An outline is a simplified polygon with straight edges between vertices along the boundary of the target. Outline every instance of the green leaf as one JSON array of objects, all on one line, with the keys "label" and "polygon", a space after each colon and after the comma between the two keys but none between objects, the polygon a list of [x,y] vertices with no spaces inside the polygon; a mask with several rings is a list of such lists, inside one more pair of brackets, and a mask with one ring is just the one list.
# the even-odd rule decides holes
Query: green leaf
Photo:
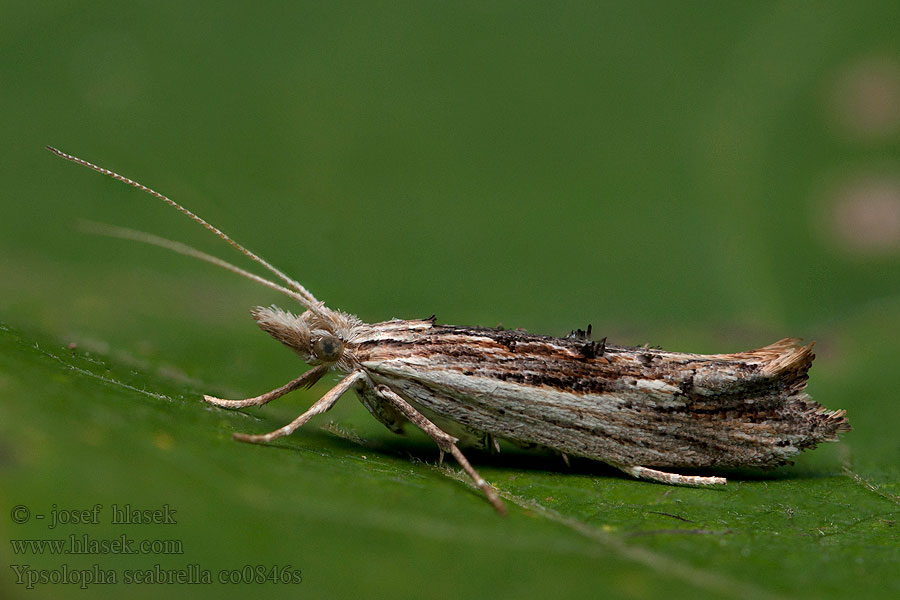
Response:
[{"label": "green leaf", "polygon": [[[89,585],[92,596],[515,598],[545,597],[900,598],[900,401],[900,237],[897,162],[900,84],[896,2],[718,3],[713,11],[680,3],[260,3],[252,5],[100,2],[10,3],[3,12],[0,111],[3,218],[0,226],[0,597],[83,597],[79,583],[41,583],[27,591],[10,565],[29,565],[50,577],[61,568],[154,569],[254,570],[301,569],[301,584]],[[327,390],[329,380],[256,410],[232,412],[206,406],[200,394],[245,398],[284,384],[307,367],[253,326],[246,310],[286,299],[206,265],[150,247],[73,232],[79,217],[152,232],[254,268],[217,240],[153,198],[55,158],[42,148],[48,143],[118,171],[176,198],[300,281],[331,306],[373,321],[436,315],[443,324],[519,327],[556,336],[584,326],[618,344],[652,344],[683,352],[740,352],[792,335],[818,341],[808,391],[823,406],[847,410],[854,431],[774,472],[732,472],[723,490],[680,489],[631,479],[601,464],[506,449],[499,455],[466,452],[471,462],[503,494],[511,515],[500,519],[453,463],[437,466],[438,450],[421,434],[393,437],[350,396],[289,438],[263,448],[232,442],[233,431],[262,433],[286,423]],[[67,540],[71,534],[97,539],[172,540],[184,553],[76,555],[16,553],[11,540]],[[111,506],[175,510],[175,525],[112,524]],[[52,510],[85,511],[100,503],[100,522],[47,528]],[[17,504],[32,511],[28,523],[13,521]]]},{"label": "green leaf", "polygon": [[[737,472],[724,490],[678,488],[630,480],[610,469],[577,459],[568,470],[557,457],[512,452],[470,455],[482,474],[497,487],[511,510],[507,518],[498,517],[455,464],[436,465],[436,449],[420,435],[406,441],[375,429],[330,423],[326,415],[289,438],[268,446],[240,445],[229,438],[233,431],[265,432],[282,424],[265,410],[234,412],[206,406],[192,387],[153,377],[96,355],[23,334],[4,326],[0,332],[4,401],[0,406],[3,507],[21,505],[48,518],[18,524],[4,520],[3,540],[36,540],[75,537],[177,540],[184,554],[72,556],[13,554],[8,544],[2,550],[5,562],[34,569],[89,568],[96,563],[117,573],[119,586],[91,585],[92,595],[153,594],[154,587],[122,584],[128,570],[184,569],[197,564],[217,578],[221,570],[256,565],[300,568],[303,581],[297,591],[324,597],[349,594],[364,580],[369,593],[413,597],[436,585],[449,597],[474,593],[584,596],[597,594],[738,597],[820,596],[856,591],[868,597],[890,597],[898,589],[884,586],[896,568],[897,496],[852,471],[842,472],[833,451],[767,475]],[[112,524],[113,504],[144,510],[170,508],[176,524]],[[101,503],[98,523],[47,527],[54,509],[83,511]],[[77,588],[72,586],[42,586],[56,594]],[[9,593],[22,591],[6,577]],[[276,593],[289,586],[267,584]],[[352,578],[338,575],[352,568]]]}]

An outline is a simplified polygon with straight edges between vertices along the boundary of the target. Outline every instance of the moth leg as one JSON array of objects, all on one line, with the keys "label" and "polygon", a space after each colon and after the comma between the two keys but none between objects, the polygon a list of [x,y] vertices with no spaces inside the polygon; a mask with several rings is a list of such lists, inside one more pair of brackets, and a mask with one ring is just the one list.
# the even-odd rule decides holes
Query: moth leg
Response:
[{"label": "moth leg", "polygon": [[373,386],[364,386],[356,390],[359,398],[361,402],[375,419],[384,425],[391,431],[396,434],[404,434],[403,426],[408,421],[391,404],[378,396],[375,392]]},{"label": "moth leg", "polygon": [[238,400],[229,400],[213,397],[208,395],[204,395],[204,400],[214,405],[226,408],[241,408],[252,406],[263,405],[303,386],[310,387],[316,383],[328,369],[328,365],[320,365],[306,372],[301,376],[285,385],[253,398]]},{"label": "moth leg", "polygon": [[388,401],[395,407],[408,419],[435,441],[441,451],[441,456],[445,452],[450,452],[457,461],[474,481],[475,485],[483,491],[496,510],[502,515],[506,514],[505,506],[492,488],[471,465],[456,445],[457,439],[443,431],[387,386],[380,385],[375,388],[378,395]]},{"label": "moth leg", "polygon": [[233,434],[233,439],[240,441],[256,443],[267,443],[275,439],[292,433],[314,416],[328,411],[341,396],[365,376],[362,371],[357,371],[342,379],[339,383],[316,402],[310,408],[287,425],[263,435],[254,435],[238,433]]},{"label": "moth leg", "polygon": [[701,486],[718,485],[725,485],[727,479],[720,477],[688,476],[656,470],[640,466],[635,466],[613,465],[636,478],[652,480],[673,485]]}]

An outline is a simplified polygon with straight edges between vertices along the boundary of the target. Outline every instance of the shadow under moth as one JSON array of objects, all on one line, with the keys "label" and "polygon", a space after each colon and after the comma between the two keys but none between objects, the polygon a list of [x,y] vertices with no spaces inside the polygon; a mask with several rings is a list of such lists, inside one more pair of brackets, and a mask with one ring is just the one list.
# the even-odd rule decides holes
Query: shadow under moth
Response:
[{"label": "shadow under moth", "polygon": [[410,421],[438,444],[441,457],[450,452],[500,514],[506,511],[495,490],[478,474],[458,448],[461,443],[499,449],[498,438],[528,447],[543,446],[563,454],[585,457],[610,464],[635,477],[682,485],[725,485],[723,477],[676,474],[670,470],[682,468],[772,467],[784,464],[797,453],[851,430],[843,410],[827,410],[804,392],[814,348],[789,338],[748,352],[706,355],[672,352],[646,347],[624,347],[590,340],[590,327],[561,338],[531,334],[526,331],[440,325],[434,318],[366,323],[353,315],[327,307],[300,284],[183,206],[135,181],[48,146],[52,153],[142,190],[178,209],[273,274],[283,286],[183,244],[129,229],[102,226],[99,233],[153,244],[212,263],[276,290],[298,302],[305,309],[298,315],[274,307],[255,307],[251,313],[260,328],[301,356],[312,368],[289,383],[254,398],[233,401],[204,395],[206,402],[229,409],[263,405],[301,387],[309,387],[331,370],[345,374],[341,380],[309,409],[287,425],[262,435],[234,433],[234,439],[263,444],[292,433],[314,416],[328,411],[345,392],[353,389],[370,414],[397,434]]}]

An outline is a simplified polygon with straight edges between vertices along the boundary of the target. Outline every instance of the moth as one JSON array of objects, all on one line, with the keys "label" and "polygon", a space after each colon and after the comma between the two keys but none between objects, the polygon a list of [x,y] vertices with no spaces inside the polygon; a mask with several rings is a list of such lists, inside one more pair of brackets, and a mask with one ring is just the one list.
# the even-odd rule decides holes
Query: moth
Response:
[{"label": "moth", "polygon": [[107,227],[103,233],[153,244],[223,267],[294,299],[304,309],[297,315],[274,306],[253,308],[251,314],[261,329],[291,349],[312,367],[287,384],[252,398],[233,400],[204,396],[206,403],[233,409],[263,405],[294,390],[312,385],[332,370],[344,375],[337,384],[294,421],[263,435],[233,433],[234,440],[264,444],[293,433],[313,417],[329,410],[343,394],[353,389],[373,417],[397,434],[410,422],[436,442],[442,461],[445,451],[453,456],[500,514],[506,511],[495,489],[482,478],[458,448],[465,444],[499,449],[499,438],[527,447],[542,446],[567,455],[586,457],[615,466],[631,476],[670,484],[702,486],[726,484],[723,477],[677,474],[681,468],[773,467],[787,463],[792,456],[851,429],[843,410],[829,410],[813,401],[805,392],[814,347],[789,338],[746,352],[707,355],[672,352],[654,348],[618,346],[590,340],[590,327],[556,338],[519,330],[441,325],[434,318],[366,323],[349,313],[327,307],[300,284],[177,202],[135,181],[49,146],[52,153],[146,192],[182,212],[270,272],[280,284],[182,244],[137,231]]}]

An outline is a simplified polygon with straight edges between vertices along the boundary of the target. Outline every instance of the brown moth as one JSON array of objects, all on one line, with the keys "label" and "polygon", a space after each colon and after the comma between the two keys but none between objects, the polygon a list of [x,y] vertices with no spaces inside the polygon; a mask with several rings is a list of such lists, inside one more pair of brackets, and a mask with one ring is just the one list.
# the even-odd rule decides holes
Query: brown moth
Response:
[{"label": "brown moth", "polygon": [[792,456],[851,429],[843,410],[827,410],[804,393],[814,348],[789,338],[756,350],[731,354],[701,355],[590,342],[590,327],[563,338],[535,335],[524,331],[438,325],[433,317],[423,320],[395,320],[370,324],[318,301],[306,288],[184,207],[139,183],[48,146],[53,153],[142,190],[178,209],[275,275],[283,286],[182,244],[133,230],[105,227],[101,233],[154,244],[221,266],[295,299],[305,310],[298,315],[273,307],[251,310],[259,327],[297,353],[313,367],[291,382],[254,398],[230,401],[205,395],[205,401],[227,409],[263,405],[298,388],[312,385],[332,369],[346,375],[326,394],[292,422],[265,435],[233,434],[234,439],[262,444],[292,433],[314,416],[329,410],[344,393],[353,388],[372,416],[398,434],[409,421],[433,438],[442,453],[450,452],[500,513],[506,512],[494,489],[477,473],[457,447],[460,442],[499,449],[498,438],[526,446],[535,445],[608,463],[635,477],[682,485],[726,484],[725,478],[679,474],[661,469],[735,467],[773,467],[787,463]]}]

